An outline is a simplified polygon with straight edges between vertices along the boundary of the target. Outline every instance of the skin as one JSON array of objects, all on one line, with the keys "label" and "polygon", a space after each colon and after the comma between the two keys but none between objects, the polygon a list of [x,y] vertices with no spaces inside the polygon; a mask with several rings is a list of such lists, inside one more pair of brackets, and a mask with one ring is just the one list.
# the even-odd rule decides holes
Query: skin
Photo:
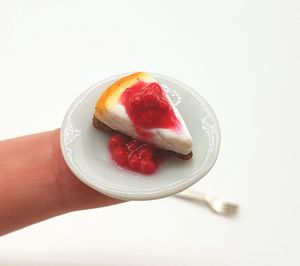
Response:
[{"label": "skin", "polygon": [[59,139],[60,129],[56,130],[8,140],[0,141],[0,236],[34,223],[59,215],[74,211],[93,208],[113,205],[121,202],[120,200],[114,199],[99,193],[85,185],[75,177],[66,164],[64,160],[60,148]]}]

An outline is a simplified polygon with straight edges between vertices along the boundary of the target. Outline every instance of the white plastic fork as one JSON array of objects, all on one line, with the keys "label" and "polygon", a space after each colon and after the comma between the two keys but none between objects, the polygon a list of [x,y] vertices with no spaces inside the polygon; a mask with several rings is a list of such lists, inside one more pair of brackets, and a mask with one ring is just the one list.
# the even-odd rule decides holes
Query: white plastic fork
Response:
[{"label": "white plastic fork", "polygon": [[238,210],[238,206],[237,204],[225,201],[216,197],[211,196],[200,192],[189,189],[174,195],[178,197],[194,201],[195,202],[202,203],[206,204],[209,208],[215,212],[220,215],[226,216],[230,216],[236,214]]}]

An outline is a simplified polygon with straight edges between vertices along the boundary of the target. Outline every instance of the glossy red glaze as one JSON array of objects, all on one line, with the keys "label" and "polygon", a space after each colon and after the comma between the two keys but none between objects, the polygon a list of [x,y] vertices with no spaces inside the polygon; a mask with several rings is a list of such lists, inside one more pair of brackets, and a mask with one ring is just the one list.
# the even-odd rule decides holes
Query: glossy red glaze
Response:
[{"label": "glossy red glaze", "polygon": [[164,92],[161,87],[158,83],[147,83],[140,81],[135,84],[124,91],[120,99],[121,103],[125,106],[126,111],[132,122],[135,127],[136,131],[141,139],[151,142],[151,134],[147,129],[160,128],[165,128],[175,130],[180,130],[180,123],[175,115],[173,110],[168,101]]},{"label": "glossy red glaze", "polygon": [[161,150],[154,147],[148,144],[143,143],[138,140],[126,137],[120,134],[113,134],[108,143],[109,151],[110,149],[112,159],[119,165],[124,168],[128,169],[145,174],[153,174],[160,164],[165,153]]}]

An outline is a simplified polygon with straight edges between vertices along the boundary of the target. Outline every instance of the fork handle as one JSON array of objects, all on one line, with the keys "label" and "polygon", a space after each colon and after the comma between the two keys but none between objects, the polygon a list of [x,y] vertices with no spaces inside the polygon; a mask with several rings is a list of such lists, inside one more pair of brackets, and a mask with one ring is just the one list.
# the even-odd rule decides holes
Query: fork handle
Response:
[{"label": "fork handle", "polygon": [[203,202],[206,201],[206,195],[202,193],[197,191],[198,192],[188,189],[190,190],[186,190],[179,193],[174,196],[176,196],[187,199]]}]

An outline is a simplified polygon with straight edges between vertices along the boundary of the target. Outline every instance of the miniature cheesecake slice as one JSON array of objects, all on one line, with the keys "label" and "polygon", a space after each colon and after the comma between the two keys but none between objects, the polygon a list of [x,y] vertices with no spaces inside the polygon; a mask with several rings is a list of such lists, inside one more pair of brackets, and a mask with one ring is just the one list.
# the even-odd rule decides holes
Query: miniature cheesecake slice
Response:
[{"label": "miniature cheesecake slice", "polygon": [[165,92],[158,82],[149,73],[139,72],[121,78],[103,91],[96,104],[93,122],[95,127],[109,132],[119,132],[131,137],[153,145],[164,150],[174,152],[179,157],[187,160],[192,158],[192,138],[177,108],[173,105]]}]

